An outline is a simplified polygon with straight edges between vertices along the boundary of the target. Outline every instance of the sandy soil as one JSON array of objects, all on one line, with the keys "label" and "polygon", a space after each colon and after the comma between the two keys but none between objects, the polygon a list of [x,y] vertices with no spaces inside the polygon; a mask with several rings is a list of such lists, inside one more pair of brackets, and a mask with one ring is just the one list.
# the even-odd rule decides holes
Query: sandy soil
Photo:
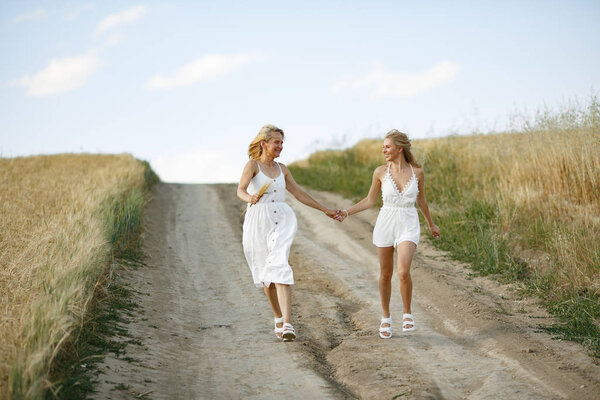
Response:
[{"label": "sandy soil", "polygon": [[[384,341],[377,336],[380,311],[377,283],[379,266],[370,235],[378,210],[369,210],[340,224],[290,198],[289,202],[298,216],[299,228],[290,259],[297,280],[293,290],[293,322],[300,337],[293,343],[279,342],[272,333],[272,314],[261,290],[254,287],[241,247],[242,204],[235,196],[235,185],[193,185],[159,184],[147,209],[144,251],[147,259],[144,267],[130,270],[122,277],[135,289],[139,312],[126,327],[136,340],[126,348],[126,357],[107,356],[102,365],[94,399],[189,399],[270,398],[301,399],[353,398],[376,399],[597,399],[600,392],[600,369],[578,344],[555,340],[535,327],[549,321],[549,316],[531,300],[521,299],[509,285],[500,285],[487,278],[473,277],[465,266],[447,259],[424,239],[419,246],[412,270],[414,284],[413,309],[418,330],[402,334],[400,327],[402,307],[397,278],[393,279],[392,314],[395,319],[394,337]],[[350,201],[329,193],[310,192],[324,204],[338,207],[350,205]]]}]

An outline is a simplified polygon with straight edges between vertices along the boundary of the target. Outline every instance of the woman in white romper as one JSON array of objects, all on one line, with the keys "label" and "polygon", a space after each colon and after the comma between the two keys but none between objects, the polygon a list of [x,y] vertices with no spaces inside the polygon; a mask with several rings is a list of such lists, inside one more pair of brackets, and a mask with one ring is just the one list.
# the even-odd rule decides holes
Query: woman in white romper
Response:
[{"label": "woman in white romper", "polygon": [[[304,204],[324,212],[332,218],[337,219],[336,210],[325,208],[297,185],[287,167],[273,160],[281,154],[284,136],[283,130],[271,125],[264,125],[249,147],[248,154],[250,159],[244,168],[237,190],[237,196],[243,201],[248,203],[243,228],[243,248],[255,285],[263,288],[273,310],[276,336],[285,341],[295,340],[296,334],[291,322],[291,294],[290,285],[294,284],[293,272],[288,261],[290,250],[297,228],[296,216],[293,211],[285,202],[285,193],[286,189],[297,199]],[[261,196],[260,190],[268,184],[268,187]]]},{"label": "woman in white romper", "polygon": [[424,192],[424,171],[415,160],[410,150],[411,145],[407,135],[394,129],[385,136],[382,150],[388,164],[376,168],[373,175],[372,184],[368,196],[347,210],[338,210],[342,219],[367,209],[375,204],[380,190],[382,191],[383,204],[377,219],[373,233],[373,242],[378,248],[380,267],[379,289],[381,298],[382,315],[379,331],[380,338],[392,338],[392,319],[390,314],[391,280],[393,272],[393,255],[395,247],[398,253],[397,262],[403,306],[403,332],[415,330],[415,321],[411,311],[412,285],[410,270],[412,259],[420,238],[420,225],[415,203],[418,205],[428,224],[431,234],[435,237],[439,237],[439,228],[432,222]]}]

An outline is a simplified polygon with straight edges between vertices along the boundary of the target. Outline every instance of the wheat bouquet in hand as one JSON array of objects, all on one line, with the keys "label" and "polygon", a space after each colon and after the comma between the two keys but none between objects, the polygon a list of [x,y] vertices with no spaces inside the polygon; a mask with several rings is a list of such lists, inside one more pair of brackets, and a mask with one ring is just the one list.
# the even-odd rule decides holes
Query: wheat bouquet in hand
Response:
[{"label": "wheat bouquet in hand", "polygon": [[271,184],[271,182],[266,182],[260,189],[258,193],[258,194],[261,198],[262,196],[270,186]]},{"label": "wheat bouquet in hand", "polygon": [[[271,184],[271,182],[266,182],[259,190],[258,194],[259,196],[259,201],[260,199],[270,186]],[[245,208],[241,215],[244,215],[246,211],[246,209]],[[251,207],[253,204],[248,205]]]}]

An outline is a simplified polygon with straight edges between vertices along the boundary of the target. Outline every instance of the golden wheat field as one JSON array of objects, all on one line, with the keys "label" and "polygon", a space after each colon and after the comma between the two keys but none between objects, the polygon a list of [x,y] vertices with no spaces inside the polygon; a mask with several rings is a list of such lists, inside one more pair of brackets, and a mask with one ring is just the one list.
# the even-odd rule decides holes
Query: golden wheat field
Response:
[{"label": "golden wheat field", "polygon": [[0,159],[0,291],[2,310],[0,314],[0,393],[10,398],[18,393],[25,398],[37,398],[48,385],[48,368],[62,343],[69,340],[74,327],[81,322],[92,296],[94,286],[108,263],[111,249],[107,235],[105,208],[108,200],[132,190],[142,190],[144,186],[144,165],[130,155],[65,154],[61,155]]}]

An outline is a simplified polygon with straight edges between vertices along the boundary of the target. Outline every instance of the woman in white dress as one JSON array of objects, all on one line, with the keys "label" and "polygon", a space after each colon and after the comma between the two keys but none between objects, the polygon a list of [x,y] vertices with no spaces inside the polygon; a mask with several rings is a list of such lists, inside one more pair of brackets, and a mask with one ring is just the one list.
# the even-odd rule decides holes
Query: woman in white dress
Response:
[{"label": "woman in white dress", "polygon": [[392,338],[392,319],[390,314],[391,280],[393,273],[393,259],[394,247],[397,251],[397,262],[403,306],[403,320],[402,327],[404,332],[413,331],[416,325],[411,311],[412,291],[412,282],[410,274],[410,267],[420,236],[420,227],[417,211],[414,205],[418,205],[429,226],[432,235],[438,238],[440,231],[431,218],[424,192],[424,172],[410,151],[411,145],[407,135],[394,129],[386,134],[382,151],[388,164],[377,167],[373,173],[372,184],[366,198],[346,210],[338,210],[342,219],[372,207],[376,202],[380,189],[382,193],[383,204],[377,219],[373,233],[373,242],[378,248],[380,267],[379,287],[382,309],[382,316],[379,331],[380,338]]},{"label": "woman in white dress", "polygon": [[293,272],[288,261],[290,249],[297,229],[296,217],[293,211],[285,202],[285,193],[286,189],[300,202],[323,212],[332,218],[337,219],[336,210],[328,209],[315,200],[297,185],[287,167],[275,161],[282,151],[284,134],[282,130],[272,125],[264,125],[249,146],[248,153],[250,159],[245,166],[237,190],[237,196],[243,201],[248,203],[243,228],[243,249],[256,286],[262,286],[274,313],[275,335],[285,341],[295,340],[296,334],[291,322],[291,294],[290,285],[294,284]]}]

